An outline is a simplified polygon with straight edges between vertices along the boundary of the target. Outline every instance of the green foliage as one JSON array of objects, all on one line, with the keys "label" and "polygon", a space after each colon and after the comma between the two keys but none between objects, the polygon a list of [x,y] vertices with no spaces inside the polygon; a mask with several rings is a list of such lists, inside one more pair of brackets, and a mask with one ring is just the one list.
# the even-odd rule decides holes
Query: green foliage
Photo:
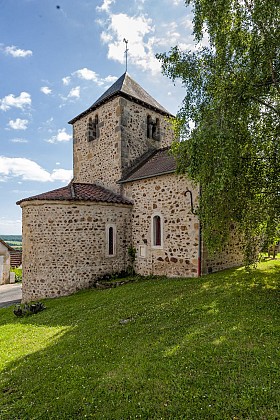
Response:
[{"label": "green foliage", "polygon": [[[280,0],[187,0],[185,4],[193,6],[194,18],[194,35],[197,42],[197,50],[184,52],[175,46],[168,54],[158,54],[162,64],[163,72],[175,81],[178,77],[186,89],[186,96],[174,124],[177,139],[173,146],[173,151],[178,163],[178,171],[186,174],[202,186],[199,213],[203,228],[204,239],[210,251],[220,249],[229,237],[233,224],[246,241],[244,250],[247,262],[253,261],[257,255],[259,247],[256,237],[262,241],[273,242],[280,220],[280,33]],[[206,32],[210,44],[206,47],[198,47]]]},{"label": "green foliage", "polygon": [[137,252],[135,247],[131,246],[129,246],[128,249],[128,254],[133,264],[136,258],[136,252]]},{"label": "green foliage", "polygon": [[131,265],[132,266],[128,267],[128,271],[130,275],[135,275],[134,264],[136,258],[136,254],[137,252],[136,248],[131,245],[128,248],[128,254],[130,259]]},{"label": "green foliage", "polygon": [[21,282],[22,280],[22,269],[20,268],[11,268],[10,271],[15,273],[15,281],[17,282]]},{"label": "green foliage", "polygon": [[279,280],[280,260],[262,264],[255,270],[248,273],[243,269],[230,270],[197,279],[150,279],[107,290],[92,289],[59,299],[50,299],[44,302],[48,309],[34,316],[15,318],[12,307],[0,309],[1,350],[0,355],[0,420],[23,419],[138,419],[279,419],[280,406],[279,393],[280,382],[279,369]]}]

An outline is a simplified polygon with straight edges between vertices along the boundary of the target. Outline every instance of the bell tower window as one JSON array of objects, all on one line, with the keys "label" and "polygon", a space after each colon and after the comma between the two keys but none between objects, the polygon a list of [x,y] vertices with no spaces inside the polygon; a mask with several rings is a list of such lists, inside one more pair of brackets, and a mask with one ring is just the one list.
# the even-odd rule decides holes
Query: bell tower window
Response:
[{"label": "bell tower window", "polygon": [[88,141],[92,141],[98,138],[99,137],[98,120],[98,115],[96,114],[93,120],[91,116],[88,121],[87,130]]},{"label": "bell tower window", "polygon": [[156,140],[160,140],[160,128],[159,117],[158,119],[157,117],[155,121],[149,114],[147,117],[147,138]]}]

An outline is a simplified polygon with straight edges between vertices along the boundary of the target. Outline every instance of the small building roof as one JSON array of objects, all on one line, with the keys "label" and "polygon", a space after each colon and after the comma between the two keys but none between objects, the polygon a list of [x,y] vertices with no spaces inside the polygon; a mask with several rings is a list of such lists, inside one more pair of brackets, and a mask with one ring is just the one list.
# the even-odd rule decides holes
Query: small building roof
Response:
[{"label": "small building roof", "polygon": [[171,155],[169,147],[157,150],[156,150],[146,157],[129,171],[118,183],[124,183],[141,179],[148,178],[170,173],[174,173],[176,170],[176,165],[175,158]]},{"label": "small building roof", "polygon": [[135,82],[127,72],[126,72],[108,89],[86,110],[71,120],[68,124],[72,124],[76,121],[94,110],[102,104],[110,100],[114,97],[118,95],[139,103],[162,114],[170,116],[172,115],[151,96],[136,82]]},{"label": "small building roof", "polygon": [[10,251],[15,251],[15,249],[13,248],[7,243],[2,239],[0,237],[0,243],[4,246]]},{"label": "small building roof", "polygon": [[59,201],[81,201],[98,202],[102,202],[118,204],[132,204],[132,202],[118,194],[115,193],[101,186],[94,184],[79,183],[75,183],[71,182],[67,186],[37,195],[26,198],[20,200],[15,203],[19,205],[23,202],[28,201],[42,200]]}]

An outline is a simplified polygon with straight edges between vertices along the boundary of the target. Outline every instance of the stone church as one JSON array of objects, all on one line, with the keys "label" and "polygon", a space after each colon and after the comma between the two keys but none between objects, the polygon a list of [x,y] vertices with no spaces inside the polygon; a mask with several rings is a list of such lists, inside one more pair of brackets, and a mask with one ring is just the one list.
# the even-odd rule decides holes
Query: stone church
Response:
[{"label": "stone church", "polygon": [[134,265],[135,273],[142,275],[162,275],[170,277],[194,277],[240,264],[242,260],[241,246],[236,239],[232,246],[217,256],[209,258],[205,250],[199,222],[194,210],[198,203],[199,189],[184,176],[177,175],[175,162],[169,150],[174,136],[169,121],[171,114],[154,99],[125,72],[91,107],[69,121],[73,126],[74,175],[70,185],[21,200],[17,203],[22,207],[23,237],[23,301],[35,300],[40,298],[62,296],[90,286],[105,275],[127,271],[131,264],[128,248],[137,250]]}]

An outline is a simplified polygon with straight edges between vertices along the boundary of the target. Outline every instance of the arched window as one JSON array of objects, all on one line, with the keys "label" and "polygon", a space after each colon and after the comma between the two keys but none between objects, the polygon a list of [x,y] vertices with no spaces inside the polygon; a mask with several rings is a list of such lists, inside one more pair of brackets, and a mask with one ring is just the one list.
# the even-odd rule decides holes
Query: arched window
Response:
[{"label": "arched window", "polygon": [[156,140],[160,140],[160,122],[159,118],[156,118],[156,122],[153,127],[153,139]]},{"label": "arched window", "polygon": [[147,117],[147,138],[153,139],[156,140],[160,140],[160,131],[159,122],[159,118],[156,118],[155,122],[152,117],[149,114]]},{"label": "arched window", "polygon": [[96,114],[93,121],[92,117],[89,118],[88,123],[88,129],[87,131],[88,141],[96,140],[94,139],[98,138],[98,115]]},{"label": "arched window", "polygon": [[113,224],[108,224],[106,227],[106,255],[109,257],[115,256],[116,254],[116,226]]},{"label": "arched window", "polygon": [[162,247],[163,245],[163,223],[161,215],[157,214],[152,217],[152,246],[155,247]]},{"label": "arched window", "polygon": [[147,138],[152,138],[153,124],[152,118],[149,114],[147,117]]}]

